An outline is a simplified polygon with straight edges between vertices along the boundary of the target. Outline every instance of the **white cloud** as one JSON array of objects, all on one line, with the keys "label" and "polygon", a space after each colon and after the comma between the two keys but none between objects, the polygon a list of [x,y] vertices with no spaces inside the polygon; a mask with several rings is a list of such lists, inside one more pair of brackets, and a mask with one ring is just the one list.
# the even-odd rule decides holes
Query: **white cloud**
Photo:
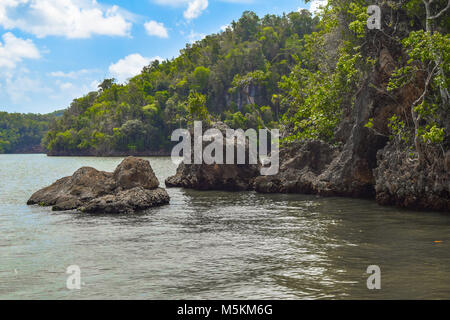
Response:
[{"label": "white cloud", "polygon": [[78,78],[83,75],[91,73],[96,71],[97,70],[80,69],[82,70],[67,72],[60,71],[52,72],[48,73],[49,76],[59,78],[69,78],[74,79]]},{"label": "white cloud", "polygon": [[91,92],[92,91],[96,91],[98,90],[98,86],[102,83],[99,81],[95,80],[91,82],[89,86]]},{"label": "white cloud", "polygon": [[120,82],[125,82],[126,80],[139,74],[145,66],[149,65],[152,61],[157,60],[163,60],[159,57],[149,58],[144,57],[139,54],[131,54],[124,58],[119,60],[118,62],[110,65],[109,70],[110,74],[114,77]]},{"label": "white cloud", "polygon": [[146,30],[148,35],[152,36],[156,36],[162,38],[167,38],[169,37],[168,32],[163,23],[160,23],[156,21],[149,21],[144,24],[144,26]]},{"label": "white cloud", "polygon": [[206,37],[206,35],[202,33],[198,33],[192,30],[191,30],[189,34],[188,33],[187,38],[191,44],[197,41],[201,40]]},{"label": "white cloud", "polygon": [[313,14],[317,14],[320,10],[321,5],[322,6],[326,6],[328,1],[326,0],[314,0],[312,1],[311,2],[309,11],[310,10]]},{"label": "white cloud", "polygon": [[73,84],[69,82],[64,82],[66,83],[61,83],[59,87],[60,87],[60,89],[64,91],[64,90],[68,90],[74,87],[74,85]]},{"label": "white cloud", "polygon": [[[51,81],[46,82],[47,90],[49,91],[48,98],[58,102],[58,108],[65,107],[69,105],[71,100],[82,96],[86,94],[91,91],[97,91],[98,82],[88,78],[84,78],[80,80],[73,79],[70,82],[66,81],[62,81],[58,79],[53,82]],[[94,87],[94,83],[96,84]]]},{"label": "white cloud", "polygon": [[17,103],[24,102],[28,103],[32,101],[29,94],[37,93],[47,95],[51,93],[51,89],[45,87],[40,79],[34,78],[29,77],[25,75],[18,75],[17,77],[11,78],[6,79],[5,84],[5,91],[13,103]]},{"label": "white cloud", "polygon": [[195,19],[201,15],[203,11],[207,9],[208,5],[209,5],[208,0],[191,0],[193,1],[189,1],[187,10],[184,13],[184,17],[189,20]]},{"label": "white cloud", "polygon": [[[171,7],[187,6],[187,8],[184,12],[184,16],[187,20],[191,20],[196,18],[200,16],[204,10],[206,10],[209,4],[207,0],[154,0],[152,1],[160,5],[173,6]],[[238,2],[240,0],[231,0],[230,2],[234,2],[234,1]]]},{"label": "white cloud", "polygon": [[98,4],[96,0],[0,0],[0,25],[7,29],[17,28],[41,38],[48,36],[64,36],[68,38],[88,38],[94,35],[123,36],[128,36],[132,25],[128,18],[132,15],[116,6],[107,6]]},{"label": "white cloud", "polygon": [[4,43],[0,42],[0,67],[5,67],[10,69],[14,69],[18,63],[25,59],[39,59],[40,55],[39,50],[35,46],[33,42],[29,39],[25,40],[15,37],[12,33],[8,32],[2,36],[3,42]]},{"label": "white cloud", "polygon": [[160,5],[177,6],[183,5],[190,1],[188,0],[154,0],[152,1]]},{"label": "white cloud", "polygon": [[[3,107],[12,112],[35,112],[44,113],[49,112],[69,106],[72,99],[80,97],[91,91],[96,91],[99,83],[96,79],[103,79],[106,75],[102,71],[95,69],[87,69],[89,73],[76,71],[72,72],[54,72],[65,77],[54,77],[49,73],[43,74],[39,71],[29,70],[19,63],[15,69],[3,68],[0,73],[0,99]],[[80,76],[73,78],[71,74],[80,74]]]}]

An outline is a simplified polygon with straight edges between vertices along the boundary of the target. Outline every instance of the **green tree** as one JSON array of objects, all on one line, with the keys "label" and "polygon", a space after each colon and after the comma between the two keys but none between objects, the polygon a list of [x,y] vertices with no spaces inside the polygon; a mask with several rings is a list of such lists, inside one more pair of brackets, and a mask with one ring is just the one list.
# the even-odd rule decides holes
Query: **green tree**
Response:
[{"label": "green tree", "polygon": [[189,122],[192,123],[195,121],[203,121],[210,122],[210,116],[206,107],[206,96],[197,92],[193,91],[189,95],[187,103],[187,106]]}]

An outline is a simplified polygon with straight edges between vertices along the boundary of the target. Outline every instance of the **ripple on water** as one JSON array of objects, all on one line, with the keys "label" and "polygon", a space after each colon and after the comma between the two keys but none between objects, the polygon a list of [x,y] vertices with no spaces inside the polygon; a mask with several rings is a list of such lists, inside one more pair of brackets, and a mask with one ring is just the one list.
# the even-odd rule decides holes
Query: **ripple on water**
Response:
[{"label": "ripple on water", "polygon": [[[417,212],[380,207],[372,201],[338,198],[323,198],[301,195],[263,195],[255,193],[202,192],[170,188],[171,205],[132,215],[84,215],[71,212],[55,213],[48,208],[26,207],[25,202],[33,192],[64,176],[70,175],[81,166],[91,166],[101,170],[111,171],[123,160],[119,158],[49,158],[43,155],[0,155],[0,282],[0,298],[83,299],[165,299],[328,299],[363,299],[450,298],[450,217],[442,214]],[[83,287],[78,293],[66,290],[66,267],[75,264],[81,266]],[[176,165],[168,158],[150,158],[152,166],[161,182],[176,171]],[[382,271],[382,290],[374,293],[366,289],[367,266],[378,264]]]}]

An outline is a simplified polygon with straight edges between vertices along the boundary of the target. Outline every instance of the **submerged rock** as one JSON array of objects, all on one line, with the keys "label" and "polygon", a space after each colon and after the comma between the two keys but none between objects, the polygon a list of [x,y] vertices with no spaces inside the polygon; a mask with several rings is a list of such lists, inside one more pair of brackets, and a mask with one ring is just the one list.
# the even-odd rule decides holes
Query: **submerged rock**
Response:
[{"label": "submerged rock", "polygon": [[[258,164],[248,164],[249,154],[248,142],[245,146],[246,160],[246,164],[213,164],[209,165],[204,163],[202,164],[189,164],[181,163],[178,168],[176,174],[165,181],[166,187],[179,187],[200,190],[215,190],[238,191],[252,190],[255,177],[260,176],[260,169],[261,165],[258,159]],[[212,125],[213,129],[217,129],[222,133],[223,137],[226,137],[226,130],[230,128],[223,123],[219,122]],[[236,146],[238,142],[232,142],[224,138],[224,155],[226,154],[225,149],[227,144],[232,143]],[[193,145],[194,141],[192,138],[192,154],[194,149]],[[190,155],[193,163],[193,155]],[[211,128],[203,128],[206,130]],[[206,143],[204,142],[204,148]]]},{"label": "submerged rock", "polygon": [[70,177],[62,178],[53,184],[34,193],[28,201],[28,205],[52,206],[54,211],[75,210],[92,213],[127,213],[162,205],[169,203],[170,198],[164,189],[159,188],[159,183],[148,161],[132,157],[128,157],[119,165],[113,173],[100,171],[86,166],[78,170]]}]

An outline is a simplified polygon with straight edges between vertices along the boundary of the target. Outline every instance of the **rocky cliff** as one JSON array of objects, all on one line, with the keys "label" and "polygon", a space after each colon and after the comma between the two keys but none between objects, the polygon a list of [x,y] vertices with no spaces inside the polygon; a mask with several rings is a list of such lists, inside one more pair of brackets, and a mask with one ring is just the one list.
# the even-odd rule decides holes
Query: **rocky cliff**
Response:
[{"label": "rocky cliff", "polygon": [[[255,182],[256,191],[266,193],[300,193],[317,194],[325,196],[342,196],[374,198],[382,205],[394,205],[419,210],[429,210],[450,211],[450,152],[444,156],[442,150],[430,147],[423,151],[428,161],[419,164],[417,152],[393,139],[388,120],[397,114],[405,123],[413,123],[411,107],[424,91],[425,81],[420,73],[406,85],[392,92],[387,91],[389,80],[406,55],[400,42],[389,36],[389,32],[409,34],[407,20],[400,11],[397,15],[396,30],[376,31],[365,36],[368,43],[363,54],[375,58],[376,62],[357,92],[352,106],[346,105],[342,120],[335,133],[335,141],[330,144],[318,141],[307,141],[285,145],[280,152],[281,164],[280,173],[274,176],[258,177]],[[383,7],[383,14],[388,16],[390,8]]]}]

